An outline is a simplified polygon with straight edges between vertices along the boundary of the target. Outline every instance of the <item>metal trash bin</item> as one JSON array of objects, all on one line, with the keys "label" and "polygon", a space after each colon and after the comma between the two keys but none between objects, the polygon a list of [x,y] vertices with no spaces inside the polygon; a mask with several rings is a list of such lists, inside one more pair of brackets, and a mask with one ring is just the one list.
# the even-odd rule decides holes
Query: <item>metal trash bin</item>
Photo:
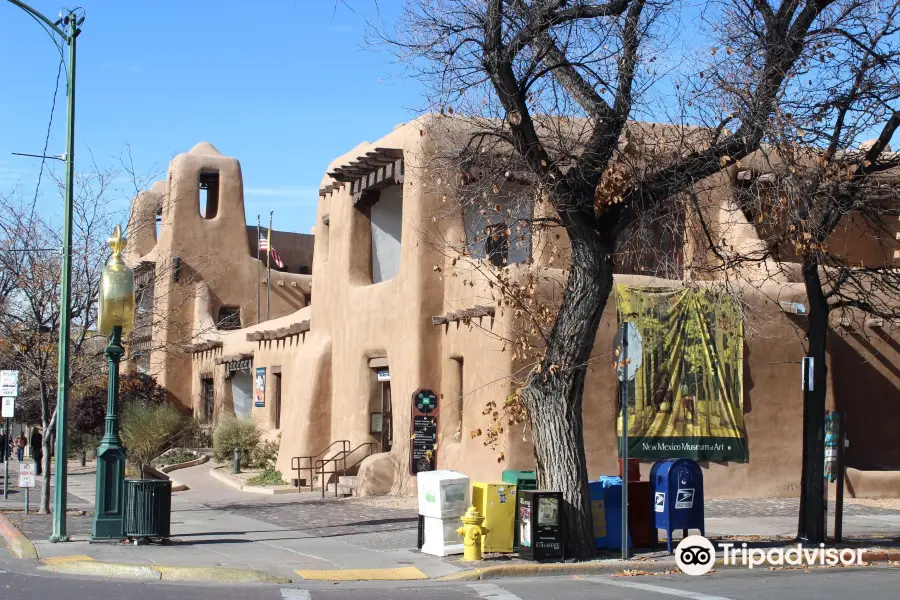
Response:
[{"label": "metal trash bin", "polygon": [[125,480],[124,527],[126,537],[135,538],[166,538],[170,537],[172,481],[168,480],[142,480]]}]

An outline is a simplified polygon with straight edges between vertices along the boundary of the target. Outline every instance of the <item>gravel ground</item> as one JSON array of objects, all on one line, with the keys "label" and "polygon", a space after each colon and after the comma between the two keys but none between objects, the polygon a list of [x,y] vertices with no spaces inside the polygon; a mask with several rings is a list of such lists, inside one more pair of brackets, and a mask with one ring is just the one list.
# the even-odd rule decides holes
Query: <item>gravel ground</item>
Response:
[{"label": "gravel ground", "polygon": [[900,498],[878,499],[856,498],[849,498],[845,497],[844,502],[847,504],[869,507],[900,511]]},{"label": "gravel ground", "polygon": [[414,496],[396,496],[391,495],[387,496],[346,497],[337,501],[356,505],[390,509],[415,510],[418,508],[418,499]]}]

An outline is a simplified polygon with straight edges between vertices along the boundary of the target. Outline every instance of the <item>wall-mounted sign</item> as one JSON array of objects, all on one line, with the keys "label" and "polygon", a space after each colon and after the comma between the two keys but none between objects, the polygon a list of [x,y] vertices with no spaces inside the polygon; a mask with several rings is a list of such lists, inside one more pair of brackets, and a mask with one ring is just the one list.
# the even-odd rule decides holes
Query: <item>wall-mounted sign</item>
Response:
[{"label": "wall-mounted sign", "polygon": [[235,371],[242,370],[248,370],[252,368],[252,358],[245,358],[226,362],[226,371],[230,373]]},{"label": "wall-mounted sign", "polygon": [[383,413],[379,412],[370,412],[370,434],[381,434],[383,431]]},{"label": "wall-mounted sign", "polygon": [[258,367],[256,370],[256,374],[254,388],[255,407],[265,407],[266,373],[266,367]]},{"label": "wall-mounted sign", "polygon": [[389,369],[385,368],[376,370],[377,382],[387,382],[391,381]]},{"label": "wall-mounted sign", "polygon": [[430,415],[437,407],[437,395],[431,389],[419,389],[412,395],[413,405],[411,459],[410,472],[414,474],[421,472],[436,470],[437,442],[437,415]]}]

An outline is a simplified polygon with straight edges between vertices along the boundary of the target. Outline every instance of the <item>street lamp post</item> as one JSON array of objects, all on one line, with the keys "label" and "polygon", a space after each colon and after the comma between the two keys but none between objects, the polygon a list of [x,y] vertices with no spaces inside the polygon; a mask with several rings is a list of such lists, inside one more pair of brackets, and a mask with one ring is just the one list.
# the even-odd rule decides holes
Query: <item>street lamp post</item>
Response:
[{"label": "street lamp post", "polygon": [[[53,534],[49,537],[51,542],[69,541],[66,530],[67,478],[67,432],[69,388],[68,384],[69,360],[71,290],[70,285],[72,245],[72,212],[74,189],[74,139],[76,42],[84,16],[79,16],[71,9],[55,23],[20,0],[7,0],[25,11],[47,29],[52,38],[54,33],[64,40],[68,46],[67,93],[67,125],[65,162],[66,166],[65,185],[64,222],[61,274],[60,325],[57,390],[56,422],[55,427],[56,437],[54,484]],[[49,479],[49,473],[44,478]]]},{"label": "street lamp post", "polygon": [[126,453],[120,442],[118,428],[119,364],[123,354],[122,335],[132,331],[134,318],[134,272],[125,264],[122,254],[127,243],[118,224],[108,242],[113,254],[103,269],[101,276],[98,316],[99,331],[110,336],[105,353],[109,361],[107,412],[105,420],[105,432],[97,451],[95,508],[91,540],[116,540],[124,538],[124,481]]}]

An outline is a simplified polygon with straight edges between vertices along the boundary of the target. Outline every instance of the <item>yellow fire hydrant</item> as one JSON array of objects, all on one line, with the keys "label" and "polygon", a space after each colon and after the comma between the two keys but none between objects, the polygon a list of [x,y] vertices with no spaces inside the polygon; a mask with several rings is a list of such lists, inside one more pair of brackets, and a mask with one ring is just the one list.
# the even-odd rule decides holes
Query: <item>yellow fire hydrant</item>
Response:
[{"label": "yellow fire hydrant", "polygon": [[487,535],[489,530],[481,525],[485,519],[481,514],[474,506],[470,506],[465,515],[460,518],[464,525],[457,529],[457,534],[464,537],[464,551],[463,560],[468,561],[475,561],[482,560],[482,544],[483,536]]}]

